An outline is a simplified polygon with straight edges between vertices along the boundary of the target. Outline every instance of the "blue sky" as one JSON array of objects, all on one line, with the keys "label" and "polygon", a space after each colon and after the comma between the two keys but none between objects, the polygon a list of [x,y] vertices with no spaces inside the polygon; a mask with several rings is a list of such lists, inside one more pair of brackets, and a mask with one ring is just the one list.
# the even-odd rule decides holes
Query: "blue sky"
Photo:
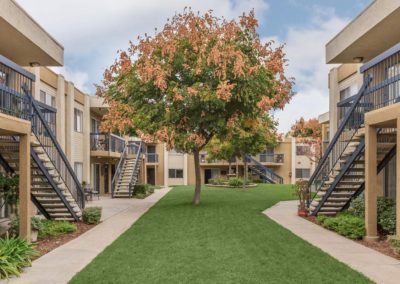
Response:
[{"label": "blue sky", "polygon": [[327,76],[329,69],[333,67],[324,63],[324,45],[353,18],[369,4],[372,0],[200,0],[148,0],[144,1],[130,0],[34,0],[16,0],[20,5],[59,42],[65,47],[65,67],[55,69],[64,74],[67,80],[74,82],[77,87],[90,94],[94,93],[94,84],[99,83],[105,68],[113,62],[117,49],[126,49],[129,40],[135,40],[137,36],[146,32],[152,33],[155,27],[160,28],[168,17],[188,6],[201,11],[213,9],[215,14],[229,18],[235,18],[243,12],[254,8],[260,23],[259,34],[264,39],[286,44],[285,50],[289,59],[288,74],[296,79],[295,90],[297,94],[288,106],[275,114],[280,123],[279,128],[280,132],[286,132],[292,123],[301,116],[308,118],[314,117],[328,110],[328,99]]}]

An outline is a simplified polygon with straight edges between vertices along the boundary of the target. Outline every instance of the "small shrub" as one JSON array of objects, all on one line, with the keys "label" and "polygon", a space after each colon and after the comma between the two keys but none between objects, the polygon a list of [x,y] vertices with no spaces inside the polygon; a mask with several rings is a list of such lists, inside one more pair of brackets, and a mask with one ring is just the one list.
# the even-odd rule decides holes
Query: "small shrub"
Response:
[{"label": "small shrub", "polygon": [[[17,216],[16,218],[12,219],[9,225],[10,226],[8,231],[11,236],[13,236],[17,237],[19,234],[19,217]],[[43,229],[43,222],[39,217],[33,216],[31,219],[31,229],[35,230],[40,231]]]},{"label": "small shrub", "polygon": [[43,227],[42,219],[38,218],[40,217],[33,216],[31,220],[31,229],[39,231],[43,230],[44,225]]},{"label": "small shrub", "polygon": [[143,199],[147,197],[147,195],[142,193],[139,193],[135,194],[135,197],[138,199]]},{"label": "small shrub", "polygon": [[400,255],[400,238],[396,236],[389,236],[388,241],[393,251],[396,255]]},{"label": "small shrub", "polygon": [[15,238],[7,238],[5,239],[0,239],[0,279],[7,279],[11,276],[20,276],[21,271],[24,267],[31,266],[31,258],[38,255],[33,245],[29,244],[26,240]]},{"label": "small shrub", "polygon": [[233,178],[232,178],[228,180],[228,185],[234,187],[238,187],[243,185],[243,180],[239,178],[235,178],[237,177]]},{"label": "small shrub", "polygon": [[[377,214],[378,224],[381,230],[390,234],[394,234],[396,231],[396,204],[394,200],[389,198],[383,197],[378,197],[377,210]],[[352,201],[348,212],[353,215],[364,219],[365,209],[365,201],[363,196],[357,198]]]},{"label": "small shrub", "polygon": [[155,186],[151,185],[149,185],[148,188],[148,192],[150,193],[154,193],[155,190]]},{"label": "small shrub", "polygon": [[135,195],[139,194],[143,194],[146,195],[149,189],[149,185],[147,184],[137,184],[136,186],[135,184],[134,193]]},{"label": "small shrub", "polygon": [[361,239],[365,234],[365,227],[364,220],[361,218],[353,215],[347,214],[340,214],[334,217],[320,216],[317,217],[317,221],[325,228],[332,230],[342,235],[351,239]]},{"label": "small shrub", "polygon": [[211,177],[208,181],[209,184],[216,185],[218,184],[216,180],[217,179],[212,178]]},{"label": "small shrub", "polygon": [[42,230],[39,230],[39,238],[41,238],[49,236],[57,236],[62,234],[74,232],[77,229],[76,224],[71,223],[67,221],[46,220],[43,220],[42,223],[43,227]]},{"label": "small shrub", "polygon": [[100,207],[88,207],[83,210],[82,219],[84,223],[89,224],[97,224],[99,223],[101,218],[102,208]]}]

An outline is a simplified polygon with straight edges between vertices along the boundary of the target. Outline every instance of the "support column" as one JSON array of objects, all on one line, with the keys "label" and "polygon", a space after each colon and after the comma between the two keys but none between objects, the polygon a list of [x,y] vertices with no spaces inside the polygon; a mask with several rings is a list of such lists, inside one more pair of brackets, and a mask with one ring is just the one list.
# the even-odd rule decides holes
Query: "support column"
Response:
[{"label": "support column", "polygon": [[90,182],[90,131],[91,130],[90,125],[91,121],[90,108],[90,98],[89,96],[85,94],[84,104],[83,119],[83,141],[88,141],[82,145],[83,149],[83,174],[82,181]]},{"label": "support column", "polygon": [[377,228],[377,137],[376,128],[366,124],[365,129],[365,144],[366,142],[365,149],[365,217],[366,233],[365,240],[370,241],[375,241],[378,239]]},{"label": "support column", "polygon": [[65,118],[66,120],[65,113],[65,82],[64,77],[60,74],[58,74],[57,79],[57,88],[56,105],[57,109],[56,118],[56,133],[57,139],[60,144],[61,148],[65,151]]},{"label": "support column", "polygon": [[400,117],[398,118],[397,119],[397,133],[396,158],[396,235],[400,237],[400,133]]},{"label": "support column", "polygon": [[65,105],[66,103],[65,124],[65,148],[66,156],[71,163],[73,163],[72,159],[73,153],[73,145],[72,147],[74,132],[74,85],[70,82],[68,82],[67,87],[66,94],[67,92],[66,100]]},{"label": "support column", "polygon": [[30,151],[30,134],[26,135],[20,135],[19,152],[19,193],[20,199],[19,210],[20,220],[19,233],[20,237],[30,241],[31,227],[31,186]]}]

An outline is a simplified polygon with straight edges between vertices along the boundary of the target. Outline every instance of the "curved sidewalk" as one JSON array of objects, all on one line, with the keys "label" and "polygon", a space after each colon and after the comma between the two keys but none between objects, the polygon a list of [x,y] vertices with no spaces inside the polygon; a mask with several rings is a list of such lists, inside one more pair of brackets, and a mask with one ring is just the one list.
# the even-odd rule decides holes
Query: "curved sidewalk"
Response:
[{"label": "curved sidewalk", "polygon": [[100,200],[91,202],[88,206],[102,206],[103,210],[102,223],[75,239],[63,245],[34,261],[32,267],[26,269],[20,278],[14,278],[5,283],[44,284],[62,284],[67,283],[75,274],[81,270],[95,258],[102,251],[130,227],[150,208],[169,192],[170,188],[165,188],[154,191],[155,193],[144,199],[119,199],[103,198]]},{"label": "curved sidewalk", "polygon": [[323,228],[296,215],[297,209],[297,201],[283,201],[268,209],[262,212],[267,216],[279,224],[306,241],[319,248],[333,257],[365,275],[377,283],[382,284],[396,284],[400,283],[400,261],[385,255],[355,242]]}]

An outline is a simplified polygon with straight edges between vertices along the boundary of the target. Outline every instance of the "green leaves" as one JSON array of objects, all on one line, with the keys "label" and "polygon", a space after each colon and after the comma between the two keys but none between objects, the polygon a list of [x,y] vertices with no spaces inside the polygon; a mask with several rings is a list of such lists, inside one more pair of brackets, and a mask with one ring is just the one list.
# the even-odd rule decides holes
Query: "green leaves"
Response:
[{"label": "green leaves", "polygon": [[16,238],[6,238],[4,239],[0,239],[0,279],[7,279],[11,276],[19,276],[21,272],[24,267],[31,266],[31,259],[39,254],[35,250],[33,245],[24,240]]}]

